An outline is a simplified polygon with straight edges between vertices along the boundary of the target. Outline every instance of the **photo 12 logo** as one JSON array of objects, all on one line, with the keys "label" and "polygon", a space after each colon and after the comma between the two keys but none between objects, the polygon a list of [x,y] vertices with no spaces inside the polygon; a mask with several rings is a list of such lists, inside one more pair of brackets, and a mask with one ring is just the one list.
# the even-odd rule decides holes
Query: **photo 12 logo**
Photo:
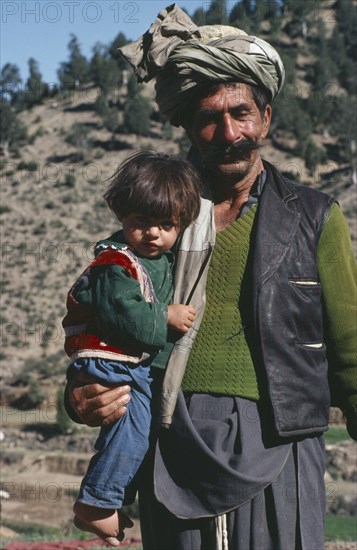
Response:
[{"label": "photo 12 logo", "polygon": [[30,22],[41,23],[39,22],[53,23],[64,22],[72,24],[78,21],[84,21],[88,23],[97,23],[102,19],[104,15],[111,18],[114,23],[125,23],[127,24],[139,22],[140,2],[121,2],[108,0],[94,2],[90,1],[86,2],[65,0],[44,2],[36,1],[8,1],[6,0],[1,3],[1,20],[4,24],[8,23],[11,19],[24,24]]}]

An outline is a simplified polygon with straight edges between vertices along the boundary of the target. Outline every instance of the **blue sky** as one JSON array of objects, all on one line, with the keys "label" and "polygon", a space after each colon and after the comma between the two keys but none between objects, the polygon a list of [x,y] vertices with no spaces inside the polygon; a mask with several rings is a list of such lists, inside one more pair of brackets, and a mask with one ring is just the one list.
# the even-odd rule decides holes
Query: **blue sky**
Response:
[{"label": "blue sky", "polygon": [[[72,32],[76,35],[81,46],[82,53],[89,59],[92,54],[92,49],[96,42],[108,45],[121,30],[129,39],[134,40],[146,31],[160,10],[170,4],[170,0],[137,0],[133,1],[115,0],[0,0],[1,14],[0,63],[2,68],[8,62],[15,64],[19,67],[22,79],[26,80],[28,76],[28,60],[31,56],[37,61],[44,81],[49,83],[57,81],[57,72],[60,62],[68,60],[67,46]],[[208,9],[210,1],[185,0],[177,3],[186,9],[190,15],[198,8]]]}]

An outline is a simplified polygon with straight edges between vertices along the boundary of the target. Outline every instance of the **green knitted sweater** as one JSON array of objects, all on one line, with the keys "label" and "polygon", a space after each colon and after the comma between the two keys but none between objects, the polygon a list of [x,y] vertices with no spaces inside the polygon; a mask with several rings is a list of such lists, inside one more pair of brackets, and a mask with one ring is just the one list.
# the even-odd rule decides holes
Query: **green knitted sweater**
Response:
[{"label": "green knitted sweater", "polygon": [[218,233],[208,275],[207,286],[207,302],[204,316],[189,359],[182,385],[183,391],[202,392],[235,395],[257,400],[259,396],[257,379],[247,338],[247,329],[250,323],[242,318],[243,312],[252,310],[248,301],[251,296],[250,262],[248,256],[251,232],[256,211],[256,205],[224,230]]}]

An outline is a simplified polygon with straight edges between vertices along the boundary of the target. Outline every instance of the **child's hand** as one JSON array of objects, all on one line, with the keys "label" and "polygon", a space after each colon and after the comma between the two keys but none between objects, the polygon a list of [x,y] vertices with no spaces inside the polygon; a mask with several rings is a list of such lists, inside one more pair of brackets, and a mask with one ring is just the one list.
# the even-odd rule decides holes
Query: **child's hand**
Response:
[{"label": "child's hand", "polygon": [[168,325],[169,327],[182,333],[186,333],[192,327],[194,319],[195,319],[196,311],[194,307],[190,305],[175,304],[168,306]]}]

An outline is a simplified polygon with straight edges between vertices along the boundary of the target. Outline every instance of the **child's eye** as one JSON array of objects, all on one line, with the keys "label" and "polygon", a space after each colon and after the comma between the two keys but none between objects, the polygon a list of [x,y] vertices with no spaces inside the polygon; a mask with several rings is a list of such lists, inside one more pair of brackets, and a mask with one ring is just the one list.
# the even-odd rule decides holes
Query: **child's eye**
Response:
[{"label": "child's eye", "polygon": [[149,225],[149,218],[145,216],[139,215],[137,216],[136,217],[136,222],[141,225]]},{"label": "child's eye", "polygon": [[169,221],[165,221],[160,224],[161,226],[164,230],[169,230],[176,226],[175,225],[173,221],[167,220]]}]

